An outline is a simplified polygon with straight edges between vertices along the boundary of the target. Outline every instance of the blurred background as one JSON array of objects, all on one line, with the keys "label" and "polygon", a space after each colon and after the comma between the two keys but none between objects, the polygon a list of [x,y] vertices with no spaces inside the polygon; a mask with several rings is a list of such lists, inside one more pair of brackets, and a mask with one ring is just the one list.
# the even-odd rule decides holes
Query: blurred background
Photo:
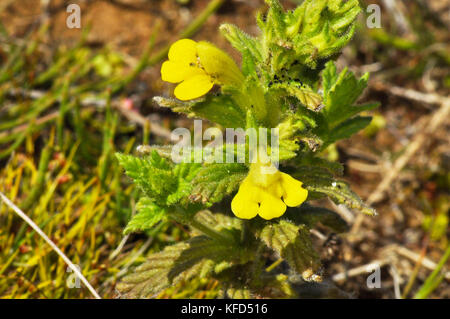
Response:
[{"label": "blurred background", "polygon": [[[118,298],[115,283],[153,252],[187,237],[188,229],[174,222],[163,223],[150,232],[124,236],[121,232],[134,211],[139,193],[124,176],[114,157],[116,151],[134,153],[138,144],[170,144],[170,131],[176,127],[191,127],[192,120],[157,107],[151,100],[154,95],[171,96],[173,86],[161,81],[159,69],[171,42],[184,37],[211,41],[228,52],[239,62],[240,57],[217,31],[221,22],[234,23],[253,36],[258,34],[254,16],[260,10],[265,10],[264,0],[114,0],[106,1],[0,0],[0,191],[26,213],[80,269],[102,298]],[[324,285],[305,289],[302,296],[317,297],[371,298],[450,298],[449,228],[450,184],[450,101],[450,0],[360,0],[363,11],[359,17],[356,35],[337,60],[338,69],[348,66],[356,74],[371,73],[370,85],[361,101],[381,101],[381,107],[372,113],[373,121],[365,130],[350,139],[329,147],[323,155],[345,165],[345,179],[360,196],[378,210],[378,217],[362,217],[327,200],[318,203],[336,210],[350,225],[350,232],[337,235],[319,227],[312,235],[323,260]],[[93,298],[88,290],[77,282],[74,275],[61,258],[9,208],[0,201],[0,298]],[[202,279],[178,284],[160,294],[159,298],[215,298],[218,292],[216,280]],[[68,28],[67,19],[74,11],[67,12],[68,4],[79,4],[82,28]],[[380,7],[380,28],[368,28],[367,20],[373,12],[365,10],[372,3]],[[381,287],[370,289],[366,280],[376,265],[380,265]],[[281,1],[286,8],[294,8],[302,0]]]}]

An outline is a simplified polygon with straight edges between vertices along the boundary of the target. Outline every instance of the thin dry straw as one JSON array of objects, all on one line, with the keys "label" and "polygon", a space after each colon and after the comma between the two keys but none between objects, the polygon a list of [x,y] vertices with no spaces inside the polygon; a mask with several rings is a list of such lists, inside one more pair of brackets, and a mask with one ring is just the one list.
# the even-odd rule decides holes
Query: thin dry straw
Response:
[{"label": "thin dry straw", "polygon": [[89,290],[96,299],[101,299],[101,298],[94,288],[93,288],[84,276],[78,269],[69,259],[55,244],[26,214],[6,197],[1,191],[0,193],[0,198],[12,209],[29,225],[49,244],[52,248],[64,261],[73,271],[79,278]]}]

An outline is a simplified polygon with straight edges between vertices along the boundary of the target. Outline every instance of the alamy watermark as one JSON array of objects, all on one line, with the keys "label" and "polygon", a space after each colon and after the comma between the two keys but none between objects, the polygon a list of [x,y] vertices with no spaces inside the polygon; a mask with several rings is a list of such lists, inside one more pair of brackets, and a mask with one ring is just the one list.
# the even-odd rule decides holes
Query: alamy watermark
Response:
[{"label": "alamy watermark", "polygon": [[[203,133],[203,122],[200,120],[194,120],[194,136],[192,137],[190,129],[184,128],[177,128],[171,132],[171,140],[177,143],[172,147],[171,156],[172,161],[176,163],[255,163],[257,162],[267,164],[271,162],[270,168],[278,168],[279,162],[279,128],[273,128],[269,129],[265,128],[248,128],[244,130],[243,128],[225,128],[225,136],[219,128],[213,127],[206,129]],[[209,141],[206,146],[202,144]]]},{"label": "alamy watermark", "polygon": [[369,289],[380,288],[381,288],[381,268],[380,264],[372,264],[368,266],[367,265],[366,271],[369,272],[373,272],[368,276],[366,280],[366,284]]},{"label": "alamy watermark", "polygon": [[[70,29],[78,28],[77,29],[81,28],[81,7],[77,4],[69,4],[66,9],[66,12],[70,14],[66,17],[66,26]],[[375,4],[369,4],[366,9],[366,13],[368,13],[366,20],[366,26],[371,29],[374,28],[381,28],[381,9],[379,5]]]},{"label": "alamy watermark", "polygon": [[381,28],[381,9],[379,5],[375,4],[369,4],[367,7],[366,11],[369,15],[367,17],[366,22],[366,26],[370,29],[377,28]]},{"label": "alamy watermark", "polygon": [[[77,288],[81,288],[80,278],[78,276],[74,271],[73,273],[73,269],[69,267],[67,267],[66,272],[71,273],[66,281],[66,286],[70,289]],[[75,265],[76,268],[80,271],[81,271],[81,269],[79,265]]]},{"label": "alamy watermark", "polygon": [[77,28],[81,28],[81,10],[79,5],[75,4],[69,4],[66,9],[66,13],[71,13],[67,16],[66,21],[66,26],[70,29]]}]

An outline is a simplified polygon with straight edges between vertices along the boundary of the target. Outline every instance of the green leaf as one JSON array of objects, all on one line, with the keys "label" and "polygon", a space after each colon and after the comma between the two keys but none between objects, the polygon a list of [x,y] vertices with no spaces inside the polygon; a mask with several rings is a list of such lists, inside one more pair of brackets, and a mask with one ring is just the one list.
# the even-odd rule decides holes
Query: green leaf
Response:
[{"label": "green leaf", "polygon": [[127,175],[133,179],[135,184],[143,191],[145,195],[161,207],[167,207],[175,204],[185,197],[188,197],[191,190],[191,182],[201,165],[196,163],[182,163],[177,165],[173,165],[159,155],[157,151],[153,150],[150,154],[141,158],[130,155],[116,154],[121,165],[125,170]]},{"label": "green leaf", "polygon": [[242,54],[242,71],[244,75],[249,76],[257,77],[257,62],[253,56],[251,54],[249,50],[245,50]]},{"label": "green leaf", "polygon": [[313,111],[319,111],[320,107],[322,104],[322,97],[318,93],[314,92],[311,88],[304,84],[293,81],[283,82],[278,84],[274,84],[273,87],[285,90],[288,95],[296,97],[301,103],[309,109]]},{"label": "green leaf", "polygon": [[126,276],[122,280],[116,287],[123,297],[128,298],[149,298],[153,297],[164,289],[183,280],[188,280],[196,276],[204,277],[213,270],[213,265],[210,261],[212,256],[218,256],[215,254],[223,252],[223,246],[219,246],[205,235],[193,238],[187,242],[183,242],[167,247],[161,252],[150,255],[145,263],[136,268],[131,274]]},{"label": "green leaf", "polygon": [[316,183],[307,185],[304,186],[310,191],[322,193],[328,196],[335,202],[339,204],[343,204],[349,208],[354,209],[362,213],[373,216],[377,214],[375,210],[363,202],[360,197],[351,190],[348,184],[342,181],[330,181],[324,183],[324,180],[321,180],[320,183]]},{"label": "green leaf", "polygon": [[311,45],[317,58],[326,58],[338,52],[351,38],[354,32],[354,23],[356,18],[360,11],[358,0],[307,0],[302,3],[305,9],[299,11],[297,14],[302,22],[298,29],[301,31],[295,36],[294,41],[298,52],[303,55],[310,50]]},{"label": "green leaf", "polygon": [[278,0],[265,0],[270,5],[266,17],[259,15],[257,21],[262,31],[262,38],[264,51],[263,56],[271,58],[271,69],[276,72],[297,62],[311,69],[318,69],[322,61],[328,59],[339,52],[343,46],[349,42],[355,31],[355,20],[360,11],[358,0],[306,0],[293,11],[284,12]]},{"label": "green leaf", "polygon": [[286,25],[284,19],[284,11],[281,5],[278,0],[266,0],[266,2],[269,6],[269,8],[266,19],[266,25],[270,26],[270,30],[276,38],[281,38],[284,36]]},{"label": "green leaf", "polygon": [[171,108],[174,112],[185,113],[187,116],[207,119],[214,123],[219,124],[226,128],[245,128],[245,114],[233,100],[230,95],[224,94],[216,96],[210,94],[197,101],[185,102],[170,98],[159,97],[159,96],[152,98],[156,103],[162,107],[166,107]]},{"label": "green leaf", "polygon": [[244,164],[234,163],[216,163],[212,164],[206,165],[199,170],[192,182],[193,188],[191,198],[194,201],[199,201],[209,206],[222,200],[226,196],[234,192],[248,173],[248,169]]},{"label": "green leaf", "polygon": [[336,67],[333,62],[329,61],[322,73],[323,99],[324,108],[320,112],[315,114],[317,125],[312,131],[323,140],[322,149],[326,148],[327,146],[336,141],[347,138],[364,128],[370,123],[371,118],[367,117],[355,116],[361,112],[365,112],[374,108],[378,107],[379,103],[370,103],[359,105],[354,104],[367,86],[368,78],[368,74],[363,75],[359,80],[345,68],[341,73],[337,74]]},{"label": "green leaf", "polygon": [[[306,114],[304,115],[300,113],[307,113],[305,112],[298,112],[294,114],[288,114],[283,122],[280,123],[277,127],[279,130],[279,160],[282,161],[290,159],[300,154],[307,152],[306,148],[301,146],[306,144],[313,152],[323,143],[316,135],[311,134],[310,128],[315,126],[315,122]],[[304,109],[304,111],[311,112],[311,111]]]},{"label": "green leaf", "polygon": [[[305,188],[309,191],[308,198],[309,200],[318,198],[320,194],[328,196],[334,201],[339,204],[343,204],[350,208],[369,215],[376,215],[376,211],[372,208],[364,203],[359,196],[352,191],[347,183],[336,179],[333,174],[334,168],[331,166],[326,169],[326,160],[315,158],[323,163],[319,162],[315,165],[299,164],[300,166],[293,171],[288,171],[293,177],[303,182]],[[303,162],[306,163],[311,159],[307,159]],[[336,163],[338,165],[342,168],[342,166]]]},{"label": "green leaf", "polygon": [[305,224],[309,228],[314,228],[319,223],[329,228],[338,233],[346,232],[349,228],[348,224],[335,212],[321,207],[315,207],[305,203],[298,207],[292,208],[288,208],[284,216],[286,218],[292,221],[296,224]]},{"label": "green leaf", "polygon": [[308,200],[320,199],[328,195],[316,190],[312,187],[315,186],[330,185],[335,179],[333,175],[330,171],[325,168],[311,165],[305,165],[299,167],[294,171],[285,171],[288,173],[299,181],[303,182],[304,186],[302,186],[308,190]]},{"label": "green leaf", "polygon": [[311,185],[316,186],[331,185],[335,180],[334,174],[331,169],[324,166],[309,164],[300,164],[295,170],[291,169],[285,171],[290,174],[297,179],[303,182],[307,186]]},{"label": "green leaf", "polygon": [[444,254],[436,267],[433,271],[428,277],[420,288],[418,292],[415,294],[414,299],[424,299],[428,297],[439,285],[445,278],[445,275],[442,270],[445,269],[445,265],[448,265],[447,261],[450,257],[450,246],[448,246]]},{"label": "green leaf", "polygon": [[231,232],[224,230],[224,234],[219,236],[220,240],[205,236],[196,236],[187,241],[178,243],[174,245],[166,247],[163,251],[152,254],[148,257],[146,262],[136,268],[131,274],[124,277],[117,287],[120,293],[126,298],[148,298],[153,296],[169,286],[177,283],[182,280],[188,280],[195,277],[204,278],[210,275],[214,272],[219,272],[236,264],[240,264],[248,261],[248,254],[243,253],[243,247],[236,244],[239,242],[239,232]]},{"label": "green leaf", "polygon": [[303,152],[296,158],[294,162],[299,169],[304,173],[308,174],[307,170],[314,175],[308,175],[311,179],[318,175],[326,178],[326,182],[332,180],[334,176],[342,176],[343,174],[344,168],[342,164],[338,162],[330,161],[324,158],[318,156],[312,151],[307,152]]},{"label": "green leaf", "polygon": [[332,143],[339,140],[348,138],[355,134],[369,125],[373,117],[365,117],[357,116],[345,121],[337,126],[337,127],[333,129],[333,133],[332,138],[327,141],[328,143]]},{"label": "green leaf", "polygon": [[222,24],[220,27],[220,31],[231,44],[234,48],[238,50],[243,56],[248,52],[254,60],[258,62],[262,62],[262,57],[261,53],[260,42],[255,38],[250,36],[242,31],[234,25],[228,24]]},{"label": "green leaf", "polygon": [[151,228],[166,217],[166,211],[155,204],[150,198],[146,197],[142,197],[136,205],[137,213],[138,214],[134,215],[124,230],[124,235],[132,232],[141,231],[147,230]]},{"label": "green leaf", "polygon": [[305,280],[319,280],[320,276],[315,275],[320,266],[320,261],[311,241],[308,228],[304,225],[296,225],[286,220],[281,220],[277,223],[270,223],[262,229],[260,236],[261,240],[270,248],[279,254],[289,265],[293,270],[302,275]]},{"label": "green leaf", "polygon": [[[149,155],[141,158],[130,155],[116,154],[120,164],[125,170],[127,175],[133,179],[135,184],[150,198],[159,204],[164,205],[169,194],[173,193],[176,189],[176,180],[173,175],[170,165],[166,160],[162,158],[154,151]],[[160,181],[166,181],[163,183]]]},{"label": "green leaf", "polygon": [[173,205],[177,203],[184,198],[186,198],[190,195],[192,188],[192,180],[194,179],[201,168],[201,164],[197,163],[181,163],[176,165],[172,172],[177,179],[177,186],[175,191],[167,197],[167,205]]},{"label": "green leaf", "polygon": [[367,85],[369,75],[366,72],[358,81],[353,73],[345,69],[337,76],[335,64],[331,61],[326,64],[326,67],[322,75],[322,81],[324,89],[324,107],[321,112],[324,116],[330,129],[334,128],[339,124],[361,112],[370,110],[378,106],[377,102],[363,105],[353,105],[363,92]]},{"label": "green leaf", "polygon": [[323,92],[324,96],[328,96],[332,88],[336,82],[338,77],[337,70],[335,65],[332,61],[328,61],[330,62],[327,62],[325,68],[322,72],[322,82]]},{"label": "green leaf", "polygon": [[219,231],[226,229],[241,230],[243,220],[227,215],[215,212],[215,214],[206,209],[200,211],[195,215],[194,219],[202,224]]}]

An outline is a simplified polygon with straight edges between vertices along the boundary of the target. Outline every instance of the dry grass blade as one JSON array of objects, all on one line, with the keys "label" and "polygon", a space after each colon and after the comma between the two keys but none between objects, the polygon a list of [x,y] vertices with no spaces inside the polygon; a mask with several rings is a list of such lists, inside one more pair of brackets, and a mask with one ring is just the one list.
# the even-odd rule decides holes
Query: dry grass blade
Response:
[{"label": "dry grass blade", "polygon": [[[450,110],[450,99],[441,97],[431,94],[425,94],[409,90],[405,92],[404,96],[410,98],[413,96],[418,99],[422,99],[422,102],[427,103],[435,103],[440,102],[440,108],[433,113],[426,122],[423,127],[414,137],[401,156],[396,160],[391,169],[384,177],[375,190],[370,195],[366,202],[370,205],[382,200],[386,191],[387,191],[394,180],[416,152],[420,149],[430,135],[434,133],[438,128],[442,124],[449,118]],[[352,229],[352,233],[357,233],[365,216],[359,215],[356,219]],[[396,92],[399,93],[398,87]]]},{"label": "dry grass blade", "polygon": [[8,206],[39,234],[52,248],[64,261],[87,287],[92,294],[96,299],[101,299],[101,298],[94,288],[93,288],[84,276],[74,264],[70,260],[56,245],[28,216],[13,203],[2,193],[0,191],[0,197],[4,203]]}]

